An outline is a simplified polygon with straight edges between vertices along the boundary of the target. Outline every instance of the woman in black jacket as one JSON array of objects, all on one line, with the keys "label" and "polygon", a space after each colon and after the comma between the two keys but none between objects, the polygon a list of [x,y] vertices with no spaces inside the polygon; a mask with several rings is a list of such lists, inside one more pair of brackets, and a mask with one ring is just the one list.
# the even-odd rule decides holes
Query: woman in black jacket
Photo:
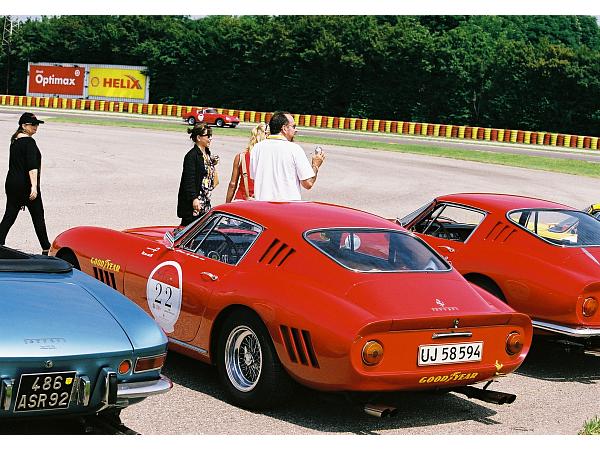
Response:
[{"label": "woman in black jacket", "polygon": [[191,139],[196,145],[184,156],[183,168],[178,195],[177,215],[182,219],[181,226],[186,226],[207,212],[211,207],[210,199],[211,191],[218,185],[218,178],[215,166],[218,161],[218,156],[212,156],[209,148],[212,137],[212,131],[203,121],[188,130]]},{"label": "woman in black jacket", "polygon": [[34,228],[42,249],[42,254],[48,254],[50,247],[44,217],[44,210],[40,190],[41,168],[41,152],[32,136],[37,132],[38,125],[44,123],[31,113],[23,113],[19,120],[19,127],[11,138],[9,162],[9,167],[5,184],[5,190],[7,199],[5,213],[0,225],[0,244],[4,245],[8,232],[16,220],[19,210],[23,210],[27,207],[32,218]]}]

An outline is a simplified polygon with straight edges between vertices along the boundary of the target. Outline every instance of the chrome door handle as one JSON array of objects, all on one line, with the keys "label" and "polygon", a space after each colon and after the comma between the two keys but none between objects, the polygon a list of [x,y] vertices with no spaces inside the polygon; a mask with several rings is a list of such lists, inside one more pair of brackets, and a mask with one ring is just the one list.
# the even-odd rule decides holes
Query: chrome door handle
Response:
[{"label": "chrome door handle", "polygon": [[201,272],[201,274],[202,278],[207,279],[211,281],[215,281],[218,280],[218,276],[212,273],[208,272]]},{"label": "chrome door handle", "polygon": [[451,253],[455,252],[454,248],[448,246],[442,245],[440,246],[438,246],[438,248],[442,248],[447,250],[450,254]]}]

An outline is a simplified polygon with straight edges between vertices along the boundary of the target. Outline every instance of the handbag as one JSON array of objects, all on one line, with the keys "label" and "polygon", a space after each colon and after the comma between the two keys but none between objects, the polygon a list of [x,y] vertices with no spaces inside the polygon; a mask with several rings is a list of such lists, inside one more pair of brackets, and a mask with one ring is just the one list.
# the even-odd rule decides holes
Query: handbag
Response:
[{"label": "handbag", "polygon": [[239,154],[241,167],[242,179],[244,186],[246,200],[254,200],[254,197],[250,195],[249,191],[248,178],[248,173],[246,164],[245,153],[248,151],[244,151]]}]

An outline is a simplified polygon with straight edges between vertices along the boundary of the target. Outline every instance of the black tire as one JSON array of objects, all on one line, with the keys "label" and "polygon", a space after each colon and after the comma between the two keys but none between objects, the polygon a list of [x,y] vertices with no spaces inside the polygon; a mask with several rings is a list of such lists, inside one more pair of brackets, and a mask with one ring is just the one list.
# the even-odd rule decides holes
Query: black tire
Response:
[{"label": "black tire", "polygon": [[57,254],[56,256],[61,259],[71,264],[75,269],[80,270],[80,265],[76,256],[71,249],[61,249]]},{"label": "black tire", "polygon": [[226,318],[219,333],[217,352],[217,367],[220,381],[224,388],[227,397],[232,404],[251,410],[264,410],[278,405],[290,396],[293,391],[294,383],[284,369],[275,351],[273,344],[266,328],[258,316],[250,311],[238,310]]},{"label": "black tire", "polygon": [[224,127],[224,123],[225,124],[223,119],[219,118],[215,121],[216,126],[220,127]]},{"label": "black tire", "polygon": [[196,119],[192,116],[191,116],[187,119],[187,123],[192,126],[196,123]]}]

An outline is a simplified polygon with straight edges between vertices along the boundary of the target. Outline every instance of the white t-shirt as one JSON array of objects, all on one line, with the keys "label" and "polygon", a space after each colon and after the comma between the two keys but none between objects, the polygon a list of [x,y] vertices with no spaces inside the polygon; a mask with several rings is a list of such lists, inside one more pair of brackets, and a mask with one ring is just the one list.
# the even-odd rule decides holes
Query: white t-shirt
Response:
[{"label": "white t-shirt", "polygon": [[299,145],[289,141],[282,136],[270,136],[269,138],[258,143],[251,149],[250,164],[250,175],[254,182],[254,195],[256,200],[273,201],[280,201],[301,200],[301,185],[300,181],[312,178],[315,174],[309,161],[303,150]]}]

